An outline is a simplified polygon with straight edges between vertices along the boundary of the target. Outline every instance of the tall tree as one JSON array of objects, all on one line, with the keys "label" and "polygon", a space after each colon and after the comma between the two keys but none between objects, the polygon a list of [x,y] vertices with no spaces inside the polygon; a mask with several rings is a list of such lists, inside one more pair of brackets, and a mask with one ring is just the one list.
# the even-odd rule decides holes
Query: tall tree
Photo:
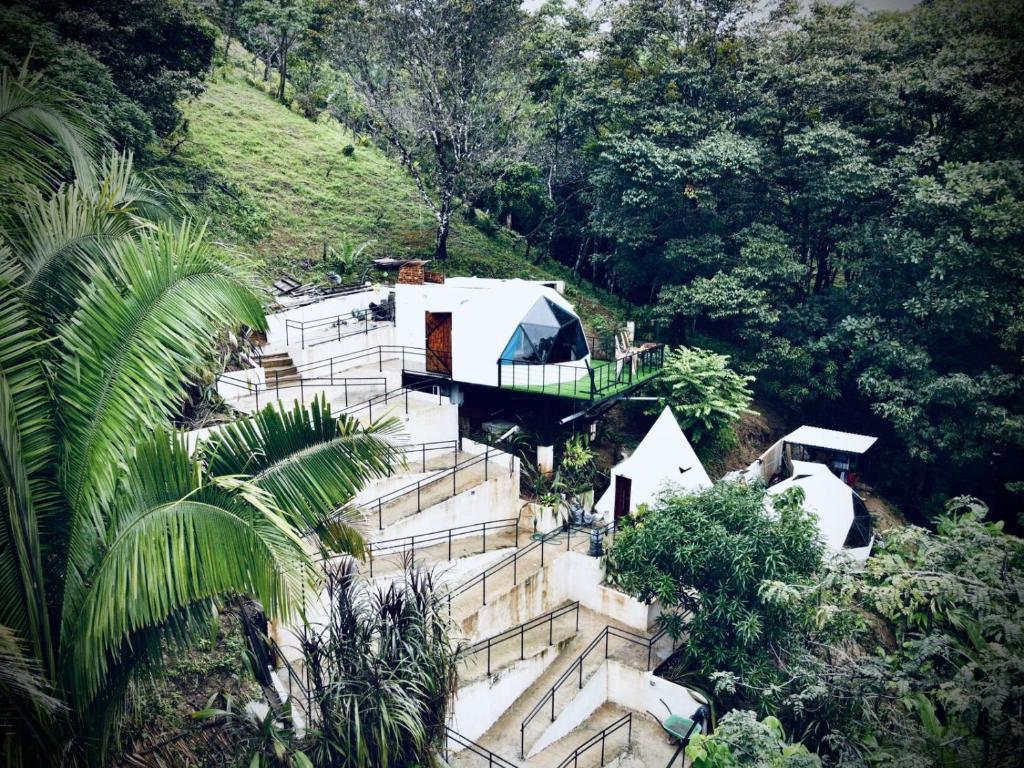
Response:
[{"label": "tall tree", "polygon": [[483,191],[500,176],[500,165],[515,154],[517,124],[526,94],[516,76],[520,70],[525,19],[519,3],[512,0],[364,0],[354,3],[341,24],[334,59],[351,78],[371,114],[374,132],[390,147],[413,178],[418,191],[436,219],[435,257],[446,257],[452,212],[461,204],[472,205]]}]

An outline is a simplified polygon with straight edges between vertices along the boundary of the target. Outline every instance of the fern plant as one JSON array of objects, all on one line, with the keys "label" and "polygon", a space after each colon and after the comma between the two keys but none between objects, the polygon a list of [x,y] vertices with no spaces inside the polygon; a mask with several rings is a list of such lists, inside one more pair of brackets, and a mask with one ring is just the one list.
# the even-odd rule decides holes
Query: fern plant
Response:
[{"label": "fern plant", "polygon": [[658,407],[650,413],[658,413],[667,406],[671,407],[683,429],[687,431],[695,443],[728,427],[747,412],[753,396],[749,385],[755,380],[753,376],[739,374],[729,367],[729,356],[694,347],[681,346],[666,352],[663,373],[657,381]]}]

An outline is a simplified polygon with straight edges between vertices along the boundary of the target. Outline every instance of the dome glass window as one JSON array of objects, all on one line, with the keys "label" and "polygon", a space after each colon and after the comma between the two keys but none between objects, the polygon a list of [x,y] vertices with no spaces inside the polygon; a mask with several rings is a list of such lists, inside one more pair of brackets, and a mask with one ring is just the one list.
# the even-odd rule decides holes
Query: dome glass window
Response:
[{"label": "dome glass window", "polygon": [[563,363],[583,359],[589,351],[582,327],[578,318],[560,306],[542,297],[530,309],[517,327],[502,354],[501,360],[545,364]]}]

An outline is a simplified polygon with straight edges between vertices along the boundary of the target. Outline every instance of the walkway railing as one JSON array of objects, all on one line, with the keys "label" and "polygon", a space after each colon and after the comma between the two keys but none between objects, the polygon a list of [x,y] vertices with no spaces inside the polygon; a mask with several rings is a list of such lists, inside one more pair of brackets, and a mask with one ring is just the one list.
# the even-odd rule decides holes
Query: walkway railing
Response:
[{"label": "walkway railing", "polygon": [[355,415],[366,411],[369,421],[373,421],[374,406],[380,415],[381,406],[385,406],[394,401],[404,401],[404,413],[409,414],[409,393],[436,393],[439,405],[442,401],[442,395],[440,387],[431,382],[427,381],[394,389],[351,405],[346,405],[339,409],[338,414]]},{"label": "walkway railing", "polygon": [[409,361],[420,359],[425,361],[427,352],[425,348],[400,345],[376,345],[362,349],[297,366],[298,373],[304,374],[344,368],[346,364],[358,361],[378,361],[378,371],[383,371],[385,361],[401,360],[401,369],[407,369]]},{"label": "walkway railing", "polygon": [[[312,334],[323,329],[337,328],[336,333],[331,333],[327,339],[320,339],[310,344],[314,345],[357,335],[366,335],[371,330],[386,324],[394,324],[394,304],[383,304],[376,308],[357,309],[346,313],[342,313],[306,321],[285,319],[286,346],[290,346],[290,336],[298,332],[302,350],[306,348],[306,335],[308,331]],[[355,326],[343,332],[342,328],[351,324]]]},{"label": "walkway railing", "polygon": [[514,530],[515,546],[518,547],[519,539],[518,518],[488,521],[425,533],[372,542],[368,543],[366,547],[370,578],[373,577],[374,558],[397,554],[409,555],[414,563],[416,550],[441,545],[447,545],[447,560],[452,561],[453,543],[459,543],[469,538],[479,536],[481,540],[481,550],[470,554],[483,553],[487,551],[487,534],[492,533],[492,544],[495,532]]},{"label": "walkway railing", "polygon": [[459,734],[448,726],[445,727],[446,739],[443,754],[445,762],[450,763],[451,744],[459,745],[472,754],[480,758],[478,762],[482,764],[486,761],[487,768],[518,768],[514,764],[496,754],[479,744]]},{"label": "walkway railing", "polygon": [[631,742],[632,713],[628,713],[597,734],[593,736],[578,747],[557,766],[557,768],[578,768],[580,757],[592,748],[600,746],[600,766],[604,766],[606,761],[606,743],[609,737],[624,728],[627,730],[626,746]]},{"label": "walkway railing", "polygon": [[[416,501],[416,513],[422,512],[422,495],[424,490],[450,477],[452,484],[452,496],[458,493],[458,474],[476,466],[483,466],[485,483],[490,477],[491,464],[500,461],[507,457],[509,464],[509,473],[513,472],[515,457],[511,455],[492,451],[488,446],[483,453],[461,462],[457,462],[454,466],[440,470],[424,478],[394,490],[377,498],[359,505],[355,508],[368,517],[376,512],[378,519],[378,529],[383,530],[383,513],[385,506],[405,497],[410,497],[415,493]],[[410,388],[405,388],[407,395]]]},{"label": "walkway railing", "polygon": [[539,566],[543,569],[545,560],[545,548],[550,551],[554,545],[551,541],[562,535],[566,536],[566,552],[573,548],[573,532],[587,532],[581,540],[578,536],[576,547],[581,543],[589,543],[590,532],[597,531],[602,538],[610,535],[614,538],[615,528],[614,523],[598,527],[573,525],[560,526],[536,538],[513,553],[487,568],[482,572],[453,588],[448,595],[449,609],[453,600],[478,586],[481,586],[482,600],[481,605],[486,605],[487,580],[511,567],[513,578],[513,586],[517,585],[520,566],[522,562],[535,553],[539,553]]},{"label": "walkway railing", "polygon": [[664,345],[654,345],[649,348],[635,352],[616,361],[591,361],[580,366],[569,363],[545,364],[503,358],[498,360],[498,387],[516,389],[590,400],[606,395],[614,394],[650,377],[662,369],[664,361]]},{"label": "walkway railing", "polygon": [[525,660],[525,639],[526,633],[546,626],[548,631],[548,646],[553,645],[554,641],[553,629],[555,620],[570,615],[574,615],[576,631],[579,631],[579,600],[548,612],[510,629],[480,641],[466,649],[463,659],[467,660],[479,653],[486,653],[486,674],[491,675],[491,649],[518,638],[520,647],[520,660]]},{"label": "walkway railing", "polygon": [[584,684],[584,665],[589,656],[603,646],[603,660],[607,660],[609,656],[611,638],[625,641],[646,649],[647,655],[646,669],[650,671],[654,646],[668,633],[664,628],[649,638],[608,624],[581,653],[548,690],[524,718],[520,725],[521,745],[521,757],[525,758],[525,736],[527,728],[550,701],[551,714],[550,718],[552,722],[556,719],[556,695],[570,680],[578,678],[577,690],[582,689]]},{"label": "walkway railing", "polygon": [[486,586],[488,577],[492,577],[511,567],[513,575],[513,585],[517,584],[519,565],[524,559],[535,552],[539,552],[540,558],[540,568],[544,567],[545,547],[551,548],[551,541],[564,533],[563,529],[559,527],[535,539],[473,577],[452,589],[448,594],[449,610],[453,599],[467,593],[478,586],[482,586],[482,605],[486,605]]},{"label": "walkway railing", "polygon": [[333,371],[326,375],[313,377],[289,376],[281,377],[278,371],[273,371],[274,375],[263,383],[251,382],[225,374],[218,376],[218,383],[225,382],[247,394],[255,395],[255,407],[259,411],[261,391],[266,403],[268,395],[273,394],[273,399],[280,399],[281,390],[299,389],[299,401],[305,404],[305,391],[316,393],[326,387],[337,387],[343,390],[346,408],[349,404],[350,390],[367,389],[381,386],[387,393],[388,381],[386,377],[355,377],[335,376]]}]

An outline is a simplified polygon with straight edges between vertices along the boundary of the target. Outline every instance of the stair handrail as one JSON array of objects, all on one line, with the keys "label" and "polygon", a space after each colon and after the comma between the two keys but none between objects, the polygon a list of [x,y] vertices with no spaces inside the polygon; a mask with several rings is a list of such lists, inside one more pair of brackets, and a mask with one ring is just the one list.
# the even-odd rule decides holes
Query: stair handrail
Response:
[{"label": "stair handrail", "polygon": [[550,719],[555,720],[555,696],[557,692],[568,679],[578,673],[579,682],[578,688],[583,689],[583,671],[585,659],[604,641],[604,660],[609,657],[609,640],[613,637],[647,648],[647,670],[650,670],[653,647],[667,634],[667,629],[663,628],[649,637],[612,625],[606,625],[550,687],[520,723],[521,747],[520,756],[525,759],[525,731],[527,727],[550,700],[552,714]]},{"label": "stair handrail", "polygon": [[448,594],[448,602],[450,607],[452,599],[461,595],[479,584],[483,585],[483,596],[482,605],[486,605],[486,580],[488,576],[493,576],[500,571],[510,566],[513,568],[513,585],[517,584],[518,561],[539,548],[541,553],[541,565],[543,569],[544,559],[544,548],[547,543],[566,531],[560,526],[534,539],[530,542],[504,558],[493,564],[476,575],[454,587]]},{"label": "stair handrail", "polygon": [[[343,509],[337,516],[348,515],[354,510],[369,516],[376,506],[378,521],[378,529],[383,531],[383,506],[413,493],[417,493],[417,514],[422,511],[421,494],[423,489],[443,480],[450,475],[452,479],[453,496],[457,491],[458,472],[483,463],[484,469],[484,482],[489,480],[489,463],[501,460],[494,457],[489,445],[485,451],[461,462],[457,461],[453,466],[439,470],[426,477],[408,484],[367,502]],[[514,471],[515,456],[498,451],[509,458],[510,473]]]},{"label": "stair handrail", "polygon": [[578,768],[579,757],[600,742],[601,748],[600,766],[605,766],[605,746],[607,738],[623,727],[627,727],[627,746],[632,740],[632,711],[618,719],[598,733],[593,735],[565,758],[562,762],[558,764],[557,768],[568,768],[571,764],[573,768]]},{"label": "stair handrail", "polygon": [[448,741],[452,741],[480,757],[487,759],[488,768],[518,768],[514,764],[479,744],[458,733],[448,726],[445,726],[445,732],[444,759],[447,764],[450,760]]},{"label": "stair handrail", "polygon": [[449,607],[453,598],[460,596],[479,584],[482,585],[482,605],[486,605],[486,580],[510,565],[513,569],[513,585],[518,584],[518,561],[539,548],[541,553],[540,564],[543,569],[544,563],[545,545],[562,534],[566,534],[566,552],[572,548],[572,531],[599,531],[602,536],[607,536],[610,532],[613,536],[616,529],[614,522],[601,526],[575,524],[570,522],[557,527],[534,539],[505,558],[496,562],[484,570],[453,588],[448,595]]},{"label": "stair handrail", "polygon": [[452,546],[453,540],[468,538],[478,533],[482,535],[482,552],[486,552],[487,533],[512,528],[515,533],[515,546],[518,547],[519,533],[519,522],[517,518],[510,518],[465,525],[424,533],[368,542],[365,548],[369,567],[369,576],[373,578],[373,562],[375,556],[388,555],[399,553],[410,553],[414,563],[416,549],[447,542],[448,546],[448,560],[452,560]]},{"label": "stair handrail", "polygon": [[426,358],[427,352],[426,348],[406,345],[373,345],[358,350],[333,356],[329,358],[309,362],[295,367],[300,372],[309,371],[325,366],[329,367],[342,363],[346,363],[367,358],[377,357],[379,370],[383,371],[384,354],[389,355],[388,360],[402,358],[402,368],[406,368],[405,363],[407,357],[421,357]]},{"label": "stair handrail", "polygon": [[525,636],[527,632],[547,624],[549,631],[548,646],[553,645],[553,624],[555,620],[569,614],[575,613],[576,632],[579,630],[579,612],[580,604],[578,600],[547,612],[509,629],[479,641],[465,649],[462,659],[464,661],[485,650],[487,654],[486,671],[487,675],[491,675],[491,649],[503,643],[518,637],[520,641],[520,660],[525,660]]}]

